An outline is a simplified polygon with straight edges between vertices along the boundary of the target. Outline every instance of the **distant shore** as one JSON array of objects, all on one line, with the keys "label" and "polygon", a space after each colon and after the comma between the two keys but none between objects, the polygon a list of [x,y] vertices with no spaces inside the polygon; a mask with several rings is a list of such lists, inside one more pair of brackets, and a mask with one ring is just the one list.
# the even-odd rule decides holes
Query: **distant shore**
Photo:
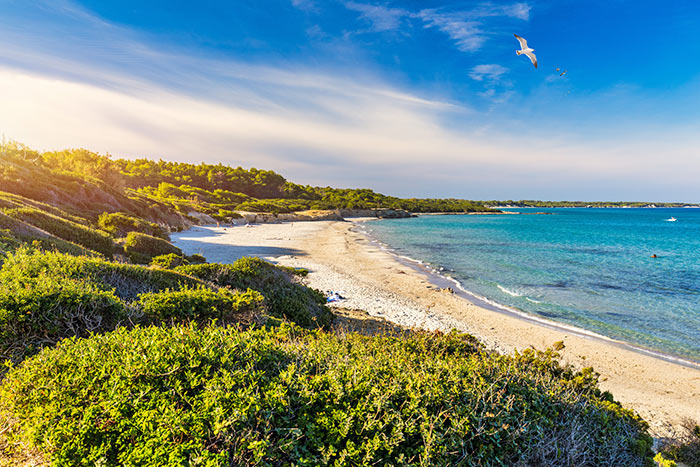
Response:
[{"label": "distant shore", "polygon": [[251,227],[227,227],[199,226],[172,236],[174,242],[188,254],[201,253],[211,262],[231,262],[242,256],[259,256],[285,265],[310,269],[307,284],[320,290],[340,292],[344,299],[332,306],[366,311],[370,317],[380,318],[405,327],[446,331],[456,329],[475,335],[490,348],[506,353],[531,347],[543,349],[561,341],[564,347],[560,352],[564,361],[580,368],[591,366],[601,375],[600,388],[612,391],[615,398],[644,417],[658,436],[666,435],[686,417],[700,419],[700,370],[654,356],[641,353],[616,342],[585,335],[552,323],[540,323],[480,306],[456,294],[443,291],[445,287],[415,267],[402,262],[358,231],[356,223],[367,219],[356,219],[351,222],[326,221],[255,225]]}]

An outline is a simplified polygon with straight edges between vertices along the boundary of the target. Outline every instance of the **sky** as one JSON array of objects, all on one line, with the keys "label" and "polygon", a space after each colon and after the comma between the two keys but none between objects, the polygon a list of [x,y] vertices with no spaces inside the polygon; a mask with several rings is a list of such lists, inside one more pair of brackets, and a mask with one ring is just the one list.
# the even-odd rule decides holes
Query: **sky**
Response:
[{"label": "sky", "polygon": [[[395,196],[494,199],[700,201],[700,43],[695,36],[700,22],[700,3],[612,0],[503,1],[215,0],[194,2],[179,0],[0,0],[0,135],[40,150],[82,147],[119,157],[216,163],[275,170],[296,183],[341,187],[364,187]],[[525,37],[539,59],[538,68],[514,52],[520,47],[513,34]]]}]

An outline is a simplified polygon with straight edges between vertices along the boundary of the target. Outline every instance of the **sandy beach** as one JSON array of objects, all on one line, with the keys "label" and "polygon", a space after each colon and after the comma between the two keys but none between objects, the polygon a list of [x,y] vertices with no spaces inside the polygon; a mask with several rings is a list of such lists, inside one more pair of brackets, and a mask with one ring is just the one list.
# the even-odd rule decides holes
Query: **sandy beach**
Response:
[{"label": "sandy beach", "polygon": [[666,437],[686,416],[700,421],[700,370],[642,353],[619,344],[479,306],[458,295],[441,290],[432,278],[369,240],[358,228],[359,219],[352,222],[328,221],[286,223],[231,227],[200,226],[172,235],[172,240],[188,254],[201,253],[211,262],[231,262],[243,256],[258,256],[280,264],[308,269],[307,285],[320,290],[340,292],[345,299],[331,306],[367,311],[369,316],[407,327],[446,331],[456,329],[475,335],[489,348],[508,353],[530,347],[543,349],[563,340],[565,347],[560,352],[565,362],[579,368],[592,366],[600,375],[600,387],[612,392],[615,398],[636,411],[650,423],[652,434]]}]

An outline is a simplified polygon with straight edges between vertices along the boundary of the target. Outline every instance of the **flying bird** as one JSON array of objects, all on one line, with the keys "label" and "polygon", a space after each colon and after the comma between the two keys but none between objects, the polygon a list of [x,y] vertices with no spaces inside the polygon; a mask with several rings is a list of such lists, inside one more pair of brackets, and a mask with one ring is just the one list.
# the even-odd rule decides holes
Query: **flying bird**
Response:
[{"label": "flying bird", "polygon": [[[565,71],[561,72],[559,76],[561,77],[561,76],[565,75],[568,71],[569,70],[563,70]],[[559,71],[559,69],[556,70]]]},{"label": "flying bird", "polygon": [[527,41],[523,38],[514,33],[515,38],[519,41],[521,46],[521,50],[517,50],[515,54],[520,55],[525,54],[531,61],[537,69],[537,59],[534,53],[534,49],[528,47]]}]

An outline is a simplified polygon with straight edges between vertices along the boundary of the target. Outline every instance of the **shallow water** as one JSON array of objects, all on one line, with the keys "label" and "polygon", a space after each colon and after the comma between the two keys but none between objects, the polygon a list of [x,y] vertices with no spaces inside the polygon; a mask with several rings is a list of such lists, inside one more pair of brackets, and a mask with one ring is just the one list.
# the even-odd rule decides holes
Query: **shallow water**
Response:
[{"label": "shallow water", "polygon": [[[581,209],[520,209],[522,213],[549,212],[553,215],[453,216],[427,216],[418,218],[385,220],[367,224],[370,235],[389,246],[399,254],[427,262],[459,282],[464,289],[506,306],[648,348],[700,361],[700,209]],[[666,221],[672,217],[678,218],[676,222]]]}]

